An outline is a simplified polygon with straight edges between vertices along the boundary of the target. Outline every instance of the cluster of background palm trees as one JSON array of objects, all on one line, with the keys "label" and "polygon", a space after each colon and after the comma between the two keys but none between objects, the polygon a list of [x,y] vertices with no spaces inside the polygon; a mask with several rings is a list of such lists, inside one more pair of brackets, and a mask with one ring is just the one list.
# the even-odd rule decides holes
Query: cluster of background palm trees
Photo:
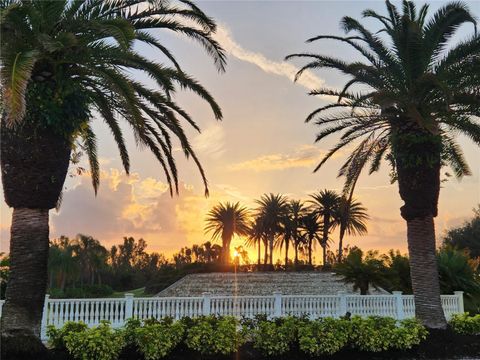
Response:
[{"label": "cluster of background palm trees", "polygon": [[261,266],[262,260],[261,254],[263,249],[263,265],[273,266],[273,254],[275,249],[285,252],[284,264],[286,268],[290,263],[289,250],[293,247],[294,256],[293,265],[299,265],[299,253],[307,254],[307,265],[313,265],[313,250],[316,243],[322,247],[322,264],[327,266],[327,249],[331,240],[331,232],[338,228],[340,235],[336,260],[340,262],[342,258],[343,240],[344,234],[355,235],[362,235],[367,233],[366,221],[368,220],[366,209],[362,204],[354,199],[345,197],[331,190],[323,190],[313,194],[305,201],[290,199],[283,195],[270,193],[262,196],[256,202],[257,207],[251,211],[238,203],[225,202],[214,206],[208,214],[206,220],[207,224],[205,230],[212,233],[212,239],[222,239],[223,254],[222,258],[225,264],[230,263],[230,244],[235,235],[246,238],[244,245],[257,248],[257,264]]}]

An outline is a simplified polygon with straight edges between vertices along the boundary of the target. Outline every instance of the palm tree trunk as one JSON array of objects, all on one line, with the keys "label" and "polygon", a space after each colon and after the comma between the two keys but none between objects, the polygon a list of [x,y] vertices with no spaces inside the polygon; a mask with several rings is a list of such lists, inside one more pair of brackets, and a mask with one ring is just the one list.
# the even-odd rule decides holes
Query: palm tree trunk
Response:
[{"label": "palm tree trunk", "polygon": [[273,265],[273,253],[274,241],[274,237],[275,236],[271,235],[269,241],[269,252],[270,250],[269,257],[269,263],[272,267]]},{"label": "palm tree trunk", "polygon": [[231,239],[228,238],[228,235],[223,235],[222,233],[222,262],[226,265],[230,264],[229,263],[230,258],[229,249]]},{"label": "palm tree trunk", "polygon": [[10,251],[10,276],[6,292],[6,301],[3,308],[1,321],[2,357],[7,357],[12,354],[29,354],[30,358],[39,358],[36,353],[45,351],[45,348],[39,339],[42,311],[48,278],[48,263],[49,238],[48,215],[50,209],[56,206],[67,174],[71,150],[71,139],[52,128],[41,126],[39,121],[30,118],[41,111],[29,111],[20,126],[8,127],[4,117],[1,122],[0,161],[5,202],[14,209],[11,228]]},{"label": "palm tree trunk", "polygon": [[262,240],[258,239],[258,265],[259,267],[261,264],[261,241]]},{"label": "palm tree trunk", "polygon": [[312,263],[312,239],[309,239],[308,248],[308,258],[309,264],[311,267]]},{"label": "palm tree trunk", "polygon": [[326,254],[326,248],[328,241],[328,237],[330,229],[330,215],[325,214],[327,215],[324,215],[323,228],[322,244],[323,254],[323,264],[321,265],[325,266],[327,261]]},{"label": "palm tree trunk", "polygon": [[65,288],[65,286],[67,275],[68,274],[64,271],[62,271],[61,275],[62,275],[61,279],[61,283],[60,287],[63,292]]},{"label": "palm tree trunk", "polygon": [[299,244],[297,240],[296,239],[294,244],[295,260],[295,265],[298,265],[298,246]]},{"label": "palm tree trunk", "polygon": [[264,242],[264,251],[265,249],[264,256],[264,265],[267,265],[268,261],[268,242],[266,239]]},{"label": "palm tree trunk", "polygon": [[[440,178],[442,141],[440,135],[435,135],[424,129],[415,128],[411,124],[409,128],[401,128],[395,129],[393,144],[398,180],[399,192],[404,204],[401,208],[401,214],[407,223],[407,236],[410,260],[412,285],[414,295],[416,316],[427,328],[446,328],[447,324],[444,315],[440,297],[440,291],[438,271],[436,262],[434,218],[438,213],[438,200],[440,189]],[[400,121],[404,124],[409,122]]]},{"label": "palm tree trunk", "polygon": [[424,219],[415,219],[407,221],[407,229],[408,245],[410,260],[412,285],[415,302],[416,317],[420,319],[427,326],[431,328],[445,328],[445,320],[440,297],[440,288],[438,278],[438,272],[435,248],[435,230],[433,217],[428,217]]},{"label": "palm tree trunk", "polygon": [[48,276],[47,268],[49,245],[49,209],[14,208],[13,212],[11,229],[10,250],[10,272],[6,292],[6,300],[2,310],[1,326],[2,346],[8,346],[9,352],[24,351],[30,348],[34,351],[39,351],[43,346],[39,340],[42,315]]},{"label": "palm tree trunk", "polygon": [[323,263],[322,264],[323,266],[327,265],[326,248],[326,243],[323,243],[322,246],[322,259]]},{"label": "palm tree trunk", "polygon": [[288,256],[289,244],[289,240],[286,240],[285,245],[285,269],[287,269],[288,263]]},{"label": "palm tree trunk", "polygon": [[343,240],[345,233],[345,228],[342,226],[341,225],[339,239],[338,256],[338,260],[337,258],[338,263],[341,263],[343,258]]}]

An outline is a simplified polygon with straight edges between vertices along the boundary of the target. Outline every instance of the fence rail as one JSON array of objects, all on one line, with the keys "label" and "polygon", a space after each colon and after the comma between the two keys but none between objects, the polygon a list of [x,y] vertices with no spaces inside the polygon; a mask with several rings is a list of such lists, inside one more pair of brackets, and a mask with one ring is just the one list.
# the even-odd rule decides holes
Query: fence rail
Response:
[{"label": "fence rail", "polygon": [[[49,324],[60,328],[66,321],[82,321],[89,326],[97,325],[103,320],[107,320],[115,327],[121,327],[128,318],[142,319],[171,317],[178,319],[186,316],[193,317],[204,315],[229,315],[239,317],[252,317],[259,314],[264,314],[270,317],[278,317],[292,315],[300,316],[306,315],[312,318],[325,317],[337,317],[344,316],[347,312],[353,315],[368,316],[389,316],[399,320],[414,317],[415,313],[414,295],[404,295],[400,292],[395,292],[391,295],[352,295],[340,292],[336,295],[284,295],[274,292],[272,296],[219,296],[205,293],[200,297],[168,297],[134,298],[132,294],[126,294],[124,298],[82,299],[50,299],[47,294],[43,312],[42,327],[42,338],[46,339],[46,329]],[[442,304],[446,318],[449,319],[454,313],[463,313],[463,292],[459,291],[451,295],[441,295]],[[0,301],[0,317],[2,308],[4,301]]]}]

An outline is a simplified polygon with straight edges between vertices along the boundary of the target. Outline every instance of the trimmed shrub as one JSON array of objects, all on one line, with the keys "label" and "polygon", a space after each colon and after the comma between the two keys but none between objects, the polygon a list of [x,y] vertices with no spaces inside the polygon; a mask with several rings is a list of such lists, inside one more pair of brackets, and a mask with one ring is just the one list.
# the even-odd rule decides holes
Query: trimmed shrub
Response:
[{"label": "trimmed shrub", "polygon": [[[89,330],[85,324],[69,322],[58,330],[51,326],[47,330],[50,346],[57,349],[65,349],[77,360],[97,359],[102,360],[115,360],[122,349],[141,355],[146,360],[158,360],[168,356],[181,342],[190,349],[202,355],[229,355],[237,351],[244,342],[249,342],[265,356],[282,356],[292,350],[299,350],[309,356],[332,355],[347,347],[361,351],[378,352],[392,349],[407,350],[420,343],[427,337],[428,331],[416,319],[408,319],[399,322],[392,318],[376,317],[363,318],[355,316],[350,319],[323,318],[311,321],[306,318],[288,317],[269,320],[264,316],[258,316],[253,319],[244,319],[241,323],[232,317],[210,317],[186,318],[176,322],[172,318],[144,320],[129,319],[122,330],[113,330],[106,321]],[[470,317],[466,314],[453,316],[450,323],[454,330],[463,334],[476,334],[480,332],[480,316]]]},{"label": "trimmed shrub", "polygon": [[460,334],[467,335],[475,335],[480,334],[480,314],[475,315],[470,317],[469,313],[464,313],[462,314],[457,314],[453,315],[449,323],[453,330],[454,331]]},{"label": "trimmed shrub", "polygon": [[373,317],[363,318],[356,316],[351,318],[351,332],[350,341],[353,347],[361,351],[378,352],[390,349],[394,343],[396,324],[396,320],[392,318],[382,317]]},{"label": "trimmed shrub", "polygon": [[339,351],[346,346],[349,340],[351,327],[349,321],[341,319],[325,318],[301,324],[298,330],[298,338],[300,350],[308,354],[317,356],[325,354],[331,355]]},{"label": "trimmed shrub", "polygon": [[48,343],[50,347],[60,350],[66,350],[65,337],[70,334],[74,334],[86,331],[88,329],[87,325],[82,322],[73,322],[69,321],[64,324],[62,328],[58,329],[51,325],[48,326],[47,331]]},{"label": "trimmed shrub", "polygon": [[129,318],[131,319],[127,319],[125,324],[123,328],[123,334],[125,346],[135,346],[137,345],[136,340],[136,330],[142,326],[142,324],[141,320],[133,318]]},{"label": "trimmed shrub", "polygon": [[299,323],[306,320],[292,317],[274,319],[273,321],[261,320],[257,322],[251,331],[251,341],[253,342],[253,346],[263,354],[269,356],[275,356],[284,354],[290,350],[292,343],[296,341],[298,333],[298,329]]},{"label": "trimmed shrub", "polygon": [[187,332],[185,343],[187,347],[204,355],[227,355],[235,352],[242,343],[243,339],[241,332],[237,331],[238,321],[233,317],[228,316],[219,318],[212,316],[208,316],[191,319],[185,319],[184,322],[186,324]]},{"label": "trimmed shrub", "polygon": [[401,321],[399,325],[394,330],[392,347],[401,350],[407,350],[411,348],[416,345],[419,345],[422,341],[426,339],[428,332],[426,328],[416,319],[406,319]]},{"label": "trimmed shrub", "polygon": [[141,352],[146,360],[157,360],[166,356],[182,341],[185,330],[182,322],[174,322],[169,319],[167,320],[136,328],[135,333],[136,343],[140,352]]},{"label": "trimmed shrub", "polygon": [[123,347],[124,343],[123,335],[121,331],[112,330],[108,322],[103,322],[96,327],[79,332],[71,332],[64,337],[66,347],[69,353],[77,360],[89,360],[93,359],[100,360],[112,360],[117,359],[118,355]]}]

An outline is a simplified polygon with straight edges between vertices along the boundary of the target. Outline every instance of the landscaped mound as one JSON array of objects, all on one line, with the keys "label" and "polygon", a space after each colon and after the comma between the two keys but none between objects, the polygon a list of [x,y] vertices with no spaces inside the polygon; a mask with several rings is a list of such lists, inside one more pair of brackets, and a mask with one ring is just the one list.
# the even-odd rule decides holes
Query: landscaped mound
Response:
[{"label": "landscaped mound", "polygon": [[[49,345],[52,350],[52,359],[96,360],[137,359],[141,360],[178,359],[278,359],[330,359],[353,358],[359,359],[434,358],[464,355],[475,355],[480,349],[480,315],[473,317],[461,314],[453,317],[450,323],[451,327],[450,333],[443,331],[437,331],[430,336],[428,331],[414,319],[399,321],[391,318],[381,317],[360,318],[356,317],[339,319],[327,318],[312,320],[306,318],[288,317],[269,320],[263,316],[239,321],[232,317],[214,317],[184,318],[176,322],[170,318],[159,320],[129,320],[124,328],[113,330],[107,322],[89,329],[83,324],[70,322],[60,329],[50,327],[48,331]],[[436,342],[442,342],[440,348]]]}]

